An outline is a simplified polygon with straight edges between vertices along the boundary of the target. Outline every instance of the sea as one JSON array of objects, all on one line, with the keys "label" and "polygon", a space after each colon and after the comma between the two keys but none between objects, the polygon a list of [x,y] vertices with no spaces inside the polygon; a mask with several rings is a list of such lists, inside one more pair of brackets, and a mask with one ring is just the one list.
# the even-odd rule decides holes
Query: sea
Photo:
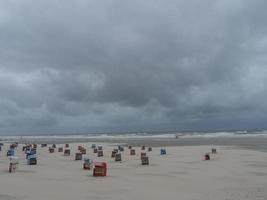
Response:
[{"label": "sea", "polygon": [[26,139],[49,139],[47,138],[56,139],[151,139],[156,139],[187,138],[267,138],[267,132],[266,128],[261,130],[242,130],[220,131],[171,131],[161,132],[157,131],[153,132],[136,132],[126,133],[128,132],[122,133],[100,133],[68,134],[25,134],[21,135],[15,134],[14,135],[6,134],[0,135],[0,140],[4,141],[5,140],[14,140],[23,138]]}]

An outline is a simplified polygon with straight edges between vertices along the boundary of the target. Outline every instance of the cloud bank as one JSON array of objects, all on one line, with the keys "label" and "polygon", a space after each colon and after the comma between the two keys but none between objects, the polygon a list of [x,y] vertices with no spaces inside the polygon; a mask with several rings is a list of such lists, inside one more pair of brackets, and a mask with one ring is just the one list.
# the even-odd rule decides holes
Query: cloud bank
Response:
[{"label": "cloud bank", "polygon": [[206,0],[202,1],[171,0],[163,1],[156,0],[136,1],[124,0],[110,1],[45,1],[24,0],[20,1],[1,1],[0,6],[0,134],[23,133],[75,133],[162,130],[186,130],[248,128],[266,128],[267,94],[267,36],[266,14],[267,2],[262,0],[254,1],[247,0],[223,1]]}]

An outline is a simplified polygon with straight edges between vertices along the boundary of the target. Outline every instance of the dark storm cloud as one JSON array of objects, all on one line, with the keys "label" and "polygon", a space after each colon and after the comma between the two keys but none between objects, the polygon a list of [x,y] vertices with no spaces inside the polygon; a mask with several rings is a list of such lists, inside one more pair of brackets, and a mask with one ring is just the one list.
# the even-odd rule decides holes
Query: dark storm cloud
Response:
[{"label": "dark storm cloud", "polygon": [[151,1],[77,1],[73,2],[59,1],[23,1],[0,2],[0,125],[1,133],[16,132],[29,132],[33,133],[56,132],[130,131],[149,130],[166,130],[224,128],[263,128],[266,109],[267,60],[266,56],[267,50],[266,2],[262,0],[254,1],[207,0],[203,1]]}]

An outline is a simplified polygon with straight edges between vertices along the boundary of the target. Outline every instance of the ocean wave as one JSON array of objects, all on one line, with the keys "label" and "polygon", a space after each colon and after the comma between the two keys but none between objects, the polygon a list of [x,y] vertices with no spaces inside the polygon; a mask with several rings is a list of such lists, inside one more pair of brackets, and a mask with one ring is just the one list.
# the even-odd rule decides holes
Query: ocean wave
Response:
[{"label": "ocean wave", "polygon": [[33,139],[31,140],[52,139],[107,139],[145,139],[149,138],[153,139],[176,138],[176,137],[181,138],[217,138],[223,137],[227,138],[232,137],[267,137],[267,130],[252,131],[242,130],[240,131],[229,131],[207,132],[193,132],[159,133],[148,133],[144,132],[136,133],[122,133],[118,134],[114,133],[110,134],[84,134],[62,135],[42,135],[14,136],[0,136],[0,140],[13,140],[11,141],[23,139],[28,140]]}]

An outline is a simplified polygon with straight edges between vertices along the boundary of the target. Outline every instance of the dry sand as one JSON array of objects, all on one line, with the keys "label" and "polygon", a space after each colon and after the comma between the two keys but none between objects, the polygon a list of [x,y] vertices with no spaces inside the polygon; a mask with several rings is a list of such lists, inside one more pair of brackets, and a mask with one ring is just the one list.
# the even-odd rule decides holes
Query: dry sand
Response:
[{"label": "dry sand", "polygon": [[[164,199],[195,200],[267,200],[267,154],[263,152],[225,147],[223,146],[217,147],[218,154],[212,156],[210,161],[203,161],[203,155],[211,150],[211,146],[183,146],[167,147],[167,155],[161,156],[159,147],[153,148],[153,152],[148,152],[150,162],[150,166],[142,166],[140,162],[140,148],[136,146],[137,156],[130,156],[127,147],[122,154],[123,162],[115,162],[111,155],[111,150],[116,147],[115,144],[101,144],[104,148],[104,158],[97,158],[92,152],[91,143],[86,143],[82,144],[70,143],[71,152],[71,156],[67,157],[62,153],[58,153],[56,148],[55,153],[48,153],[48,147],[42,148],[38,145],[38,165],[34,166],[30,166],[26,164],[25,156],[20,145],[17,150],[17,154],[20,158],[20,162],[18,170],[13,174],[8,173],[8,159],[6,156],[7,143],[0,154],[0,200],[83,200],[93,199],[100,200],[104,199],[115,200],[130,200],[143,199],[160,200]],[[108,177],[92,177],[92,171],[82,170],[82,161],[74,161],[74,154],[77,150],[78,144],[86,147],[88,155],[95,161],[107,160],[108,168]]]}]

